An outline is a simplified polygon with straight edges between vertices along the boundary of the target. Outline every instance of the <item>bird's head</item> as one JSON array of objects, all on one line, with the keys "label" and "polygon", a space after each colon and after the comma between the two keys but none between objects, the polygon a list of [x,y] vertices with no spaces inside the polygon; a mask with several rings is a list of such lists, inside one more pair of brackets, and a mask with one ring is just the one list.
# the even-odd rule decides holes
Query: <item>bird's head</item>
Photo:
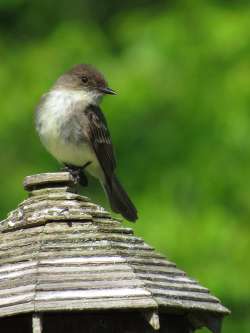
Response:
[{"label": "bird's head", "polygon": [[103,75],[92,66],[87,64],[80,64],[75,66],[60,77],[59,78],[54,86],[58,87],[72,90],[83,91],[87,94],[95,96],[97,98],[99,98],[106,94],[115,95],[116,93],[115,91],[108,87],[107,81],[105,79]]}]

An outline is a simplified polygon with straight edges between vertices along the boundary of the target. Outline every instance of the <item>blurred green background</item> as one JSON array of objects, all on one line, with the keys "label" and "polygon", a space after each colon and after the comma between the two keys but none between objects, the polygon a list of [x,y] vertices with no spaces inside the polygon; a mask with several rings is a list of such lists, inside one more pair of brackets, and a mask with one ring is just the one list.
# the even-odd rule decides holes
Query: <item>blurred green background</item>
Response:
[{"label": "blurred green background", "polygon": [[[0,0],[0,166],[1,170],[0,203],[0,217],[4,218],[26,195],[21,187],[25,175],[41,172],[59,170],[59,165],[43,148],[35,132],[33,121],[35,107],[40,97],[51,85],[59,75],[76,63],[91,63],[105,73],[111,87],[119,92],[118,96],[105,98],[103,105],[116,149],[119,176],[138,207],[140,219],[134,228],[137,235],[141,236],[216,294],[232,311],[232,315],[225,320],[224,332],[250,332],[250,269],[249,260],[250,240],[249,233],[250,199],[250,1],[183,1],[128,0],[124,1],[68,0],[54,1]],[[92,180],[87,194],[108,208],[106,199],[100,186]]]}]

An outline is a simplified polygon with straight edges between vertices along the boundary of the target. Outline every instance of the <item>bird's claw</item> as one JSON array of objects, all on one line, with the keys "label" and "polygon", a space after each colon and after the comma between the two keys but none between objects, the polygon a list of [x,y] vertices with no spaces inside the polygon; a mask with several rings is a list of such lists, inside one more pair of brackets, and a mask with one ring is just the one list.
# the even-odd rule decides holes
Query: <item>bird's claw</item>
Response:
[{"label": "bird's claw", "polygon": [[69,172],[73,178],[75,184],[79,184],[83,186],[88,186],[88,180],[84,172],[84,167],[85,167],[90,164],[88,162],[83,168],[79,168],[67,165],[64,166],[63,171]]}]

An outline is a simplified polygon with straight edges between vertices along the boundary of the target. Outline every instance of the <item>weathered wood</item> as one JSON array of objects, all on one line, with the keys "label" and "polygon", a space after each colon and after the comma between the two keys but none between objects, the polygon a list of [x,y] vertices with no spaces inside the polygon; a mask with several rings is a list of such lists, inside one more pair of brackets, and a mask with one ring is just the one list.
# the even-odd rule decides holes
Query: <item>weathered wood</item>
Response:
[{"label": "weathered wood", "polygon": [[151,311],[147,311],[143,312],[143,314],[147,321],[154,330],[159,330],[160,328],[160,319],[157,311],[155,310]]},{"label": "weathered wood", "polygon": [[35,302],[35,307],[36,311],[48,312],[53,311],[73,311],[73,310],[77,311],[82,310],[80,311],[117,310],[128,310],[149,309],[157,308],[157,304],[154,300],[147,297],[139,296],[141,297],[123,297],[119,296],[119,298],[114,297],[112,298],[107,297],[95,298],[91,299],[91,298],[75,300],[76,299],[60,300],[53,300],[47,301],[41,300]]},{"label": "weathered wood", "polygon": [[159,286],[158,288],[150,288],[151,292],[156,296],[161,294],[161,297],[167,296],[165,297],[172,298],[185,300],[204,301],[209,300],[209,302],[216,303],[219,301],[217,298],[207,293],[203,293],[190,290],[179,290],[171,289],[163,287],[160,290]]},{"label": "weathered wood", "polygon": [[0,308],[0,317],[5,317],[22,314],[27,313],[32,313],[34,310],[34,302],[32,301],[28,302],[23,302],[19,304],[5,306]]},{"label": "weathered wood", "polygon": [[149,282],[149,283],[144,281],[145,285],[150,288],[159,288],[161,287],[167,290],[176,290],[189,291],[200,292],[209,293],[208,289],[200,286],[196,284],[189,284],[185,283],[185,284],[173,282],[170,283],[166,281],[162,282],[157,281],[153,282]]},{"label": "weathered wood", "polygon": [[188,278],[187,276],[180,276],[161,274],[154,274],[152,271],[151,273],[145,272],[140,272],[136,275],[146,282],[153,282],[151,281],[160,282],[167,282],[180,283],[182,284],[187,283],[198,284],[198,282],[196,280]]},{"label": "weathered wood", "polygon": [[3,307],[7,305],[12,305],[16,304],[25,303],[32,301],[34,298],[34,292],[29,292],[19,295],[12,296],[6,297],[1,297],[0,302],[0,307]]},{"label": "weathered wood", "polygon": [[42,333],[43,331],[43,327],[42,318],[41,314],[35,313],[34,313],[32,317],[32,325],[33,333]]},{"label": "weathered wood", "polygon": [[3,289],[0,290],[0,295],[2,296],[6,296],[21,295],[25,293],[26,292],[30,292],[35,290],[36,285],[35,284],[31,284],[23,285],[22,283],[22,285],[11,288],[11,286],[8,288],[7,286]]},{"label": "weathered wood", "polygon": [[[100,280],[93,281],[89,279],[87,280],[83,280],[77,279],[79,280],[61,281],[55,281],[55,280],[50,283],[46,282],[47,283],[38,282],[36,290],[43,291],[49,291],[53,290],[62,291],[66,289],[71,290],[89,290],[94,289],[98,290],[102,289],[106,289],[129,288],[133,288],[137,287],[144,288],[143,282],[132,279],[126,279],[124,276],[124,279],[113,279],[110,276],[110,280],[106,281]],[[11,293],[11,289],[7,289],[10,291]]]},{"label": "weathered wood", "polygon": [[55,173],[46,173],[27,176],[24,181],[24,187],[27,191],[34,188],[38,188],[42,186],[47,185],[49,188],[49,185],[60,184],[65,185],[74,186],[75,184],[74,180],[70,173],[66,172],[59,172]]},{"label": "weathered wood", "polygon": [[[30,197],[24,201],[0,223],[0,283],[0,317],[27,312],[68,311],[127,310],[135,310],[145,314],[147,327],[143,332],[150,332],[159,329],[159,317],[156,311],[169,311],[181,314],[200,311],[214,315],[226,315],[228,311],[221,303],[196,281],[186,276],[185,272],[177,268],[175,264],[158,253],[141,238],[134,236],[132,229],[123,227],[118,219],[114,219],[101,207],[90,202],[89,199],[72,192],[74,184],[69,174],[60,173],[32,176],[26,180],[25,186],[30,192]],[[163,325],[159,332],[164,332]],[[196,319],[194,314],[192,321]]]},{"label": "weathered wood", "polygon": [[219,314],[229,314],[229,310],[228,312],[226,312],[225,307],[218,303],[211,302],[207,299],[206,301],[200,301],[196,300],[184,299],[180,297],[177,299],[172,297],[162,296],[155,296],[155,298],[159,305],[164,307],[168,306],[172,306],[176,311],[177,314],[179,310],[184,310],[188,307],[190,311],[199,310],[210,311]]}]

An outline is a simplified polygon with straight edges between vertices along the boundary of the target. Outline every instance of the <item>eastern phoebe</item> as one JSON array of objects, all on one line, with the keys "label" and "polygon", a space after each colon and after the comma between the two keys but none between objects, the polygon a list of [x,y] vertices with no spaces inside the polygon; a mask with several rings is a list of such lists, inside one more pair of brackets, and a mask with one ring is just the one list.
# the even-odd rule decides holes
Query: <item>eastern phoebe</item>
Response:
[{"label": "eastern phoebe", "polygon": [[105,118],[99,106],[103,96],[106,94],[115,95],[114,91],[108,87],[107,83],[102,74],[91,66],[84,64],[80,64],[75,66],[64,74],[59,77],[48,93],[42,96],[41,100],[36,110],[36,127],[42,142],[46,148],[57,160],[63,164],[73,173],[77,172],[79,181],[83,184],[87,185],[87,179],[84,173],[85,170],[98,179],[103,186],[110,202],[111,207],[114,212],[122,214],[124,218],[130,221],[135,221],[137,218],[137,210],[131,201],[115,175],[116,162],[110,135]]}]

